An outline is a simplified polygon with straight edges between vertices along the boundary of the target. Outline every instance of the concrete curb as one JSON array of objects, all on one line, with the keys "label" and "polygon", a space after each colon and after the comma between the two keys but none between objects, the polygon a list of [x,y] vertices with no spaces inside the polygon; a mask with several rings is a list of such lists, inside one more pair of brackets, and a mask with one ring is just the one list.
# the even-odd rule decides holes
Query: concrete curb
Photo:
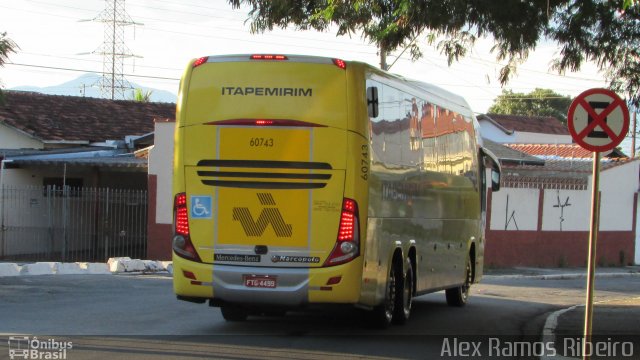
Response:
[{"label": "concrete curb", "polygon": [[[484,275],[483,278],[518,279],[545,280],[569,280],[586,278],[588,274],[584,273],[585,274],[558,274],[536,275]],[[640,272],[633,272],[628,272],[602,273],[596,273],[595,276],[597,278],[608,278],[631,277],[640,277]]]},{"label": "concrete curb", "polygon": [[[542,343],[555,343],[555,331],[557,327],[558,323],[558,319],[561,315],[565,313],[573,310],[584,305],[575,305],[564,309],[558,310],[550,314],[547,318],[544,325],[542,335]],[[572,358],[569,358],[557,355],[551,357],[551,356],[544,355],[540,356],[540,360],[566,360]]]},{"label": "concrete curb", "polygon": [[[544,325],[542,333],[542,341],[545,343],[555,343],[555,335],[556,329],[558,325],[558,321],[559,317],[565,313],[577,309],[575,308],[585,307],[585,304],[578,304],[562,309],[558,310],[550,314],[547,318]],[[551,357],[544,355],[545,356],[540,356],[540,360],[565,360],[576,359],[571,357],[566,357],[558,355]],[[601,304],[605,304],[611,302],[617,301],[620,299],[609,299],[594,302],[594,305]],[[640,298],[633,298],[636,299],[640,299]]]},{"label": "concrete curb", "polygon": [[167,272],[172,275],[172,261],[155,261],[149,260],[131,259],[126,256],[121,258],[112,258],[106,263],[97,263],[75,262],[71,263],[51,262],[39,262],[20,265],[15,263],[0,263],[0,277],[28,276],[45,275],[73,275],[90,274],[94,275],[99,274],[142,273],[154,273]]}]

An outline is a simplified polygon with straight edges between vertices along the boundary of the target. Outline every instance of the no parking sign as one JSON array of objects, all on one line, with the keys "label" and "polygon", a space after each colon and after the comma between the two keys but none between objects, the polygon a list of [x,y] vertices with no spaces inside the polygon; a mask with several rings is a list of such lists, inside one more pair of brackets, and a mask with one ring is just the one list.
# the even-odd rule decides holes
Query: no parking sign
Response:
[{"label": "no parking sign", "polygon": [[629,127],[629,112],[626,103],[612,91],[605,89],[590,89],[577,96],[570,106],[568,112],[568,128],[574,141],[584,148],[593,152],[592,194],[588,256],[587,292],[586,296],[583,344],[583,359],[588,360],[590,356],[588,350],[592,332],[593,302],[596,255],[596,248],[599,219],[599,196],[600,152],[611,150],[621,143],[627,134]]},{"label": "no parking sign", "polygon": [[612,91],[605,89],[590,89],[578,95],[569,107],[568,116],[568,128],[574,141],[582,147],[593,152],[601,152],[611,150],[621,143],[627,134],[629,127],[629,112],[626,103]]}]

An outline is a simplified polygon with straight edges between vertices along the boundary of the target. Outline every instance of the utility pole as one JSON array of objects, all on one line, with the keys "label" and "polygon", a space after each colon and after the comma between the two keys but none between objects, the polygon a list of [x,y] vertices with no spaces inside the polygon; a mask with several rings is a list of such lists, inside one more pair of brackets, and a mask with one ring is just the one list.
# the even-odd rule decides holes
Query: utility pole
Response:
[{"label": "utility pole", "polygon": [[125,99],[125,92],[131,90],[131,86],[124,76],[124,60],[127,58],[140,58],[140,56],[131,53],[125,44],[124,39],[125,27],[132,25],[144,25],[141,23],[134,22],[125,11],[125,0],[105,0],[105,9],[93,19],[84,21],[100,22],[104,24],[104,29],[103,44],[91,54],[98,54],[103,56],[103,68],[102,77],[98,82],[101,92],[103,98],[118,99]]},{"label": "utility pole", "polygon": [[635,158],[636,141],[637,123],[637,109],[635,109],[634,112],[633,117],[632,136],[631,155],[631,159]]}]

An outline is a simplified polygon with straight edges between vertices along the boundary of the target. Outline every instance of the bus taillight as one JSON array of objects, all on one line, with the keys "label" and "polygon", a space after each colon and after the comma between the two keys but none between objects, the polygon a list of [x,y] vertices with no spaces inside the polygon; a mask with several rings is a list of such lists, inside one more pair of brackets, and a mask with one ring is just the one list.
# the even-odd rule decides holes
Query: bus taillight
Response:
[{"label": "bus taillight", "polygon": [[335,65],[341,69],[346,70],[346,63],[345,61],[340,59],[334,58],[332,60],[334,64]]},{"label": "bus taillight", "polygon": [[191,241],[190,236],[187,200],[186,193],[180,193],[175,196],[174,203],[174,235],[172,243],[172,247],[175,253],[180,256],[187,259],[199,262],[202,262]]},{"label": "bus taillight", "polygon": [[196,59],[193,64],[192,67],[195,68],[207,62],[208,61],[208,57],[203,57]]},{"label": "bus taillight", "polygon": [[337,238],[334,248],[324,264],[324,266],[332,266],[346,263],[359,255],[359,226],[358,207],[355,200],[344,198],[342,208]]}]

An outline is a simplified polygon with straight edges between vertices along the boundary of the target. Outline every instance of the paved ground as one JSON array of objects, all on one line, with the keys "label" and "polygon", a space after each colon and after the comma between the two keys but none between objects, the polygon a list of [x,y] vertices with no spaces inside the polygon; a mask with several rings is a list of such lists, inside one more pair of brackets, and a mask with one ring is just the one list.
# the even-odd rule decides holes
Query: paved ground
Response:
[{"label": "paved ground", "polygon": [[[539,341],[545,322],[550,315],[584,302],[585,286],[584,269],[512,269],[489,272],[482,283],[473,287],[471,303],[464,309],[447,307],[442,292],[416,298],[411,320],[406,325],[378,331],[367,326],[363,313],[350,308],[326,312],[294,312],[283,318],[271,317],[253,317],[244,323],[227,323],[221,317],[219,311],[206,306],[176,301],[171,288],[171,278],[167,275],[80,275],[28,276],[0,278],[0,359],[7,358],[9,349],[6,339],[10,334],[23,334],[42,339],[52,338],[58,341],[71,341],[75,344],[67,359],[156,359],[195,358],[210,357],[228,359],[321,359],[338,357],[348,359],[427,359],[440,357],[454,341],[486,341],[488,337],[517,341]],[[600,269],[596,282],[596,305],[595,330],[605,334],[628,333],[640,339],[640,304],[632,300],[640,297],[640,279],[637,268]],[[558,315],[558,337],[582,332],[580,306]],[[640,355],[639,346],[633,354]]]}]

